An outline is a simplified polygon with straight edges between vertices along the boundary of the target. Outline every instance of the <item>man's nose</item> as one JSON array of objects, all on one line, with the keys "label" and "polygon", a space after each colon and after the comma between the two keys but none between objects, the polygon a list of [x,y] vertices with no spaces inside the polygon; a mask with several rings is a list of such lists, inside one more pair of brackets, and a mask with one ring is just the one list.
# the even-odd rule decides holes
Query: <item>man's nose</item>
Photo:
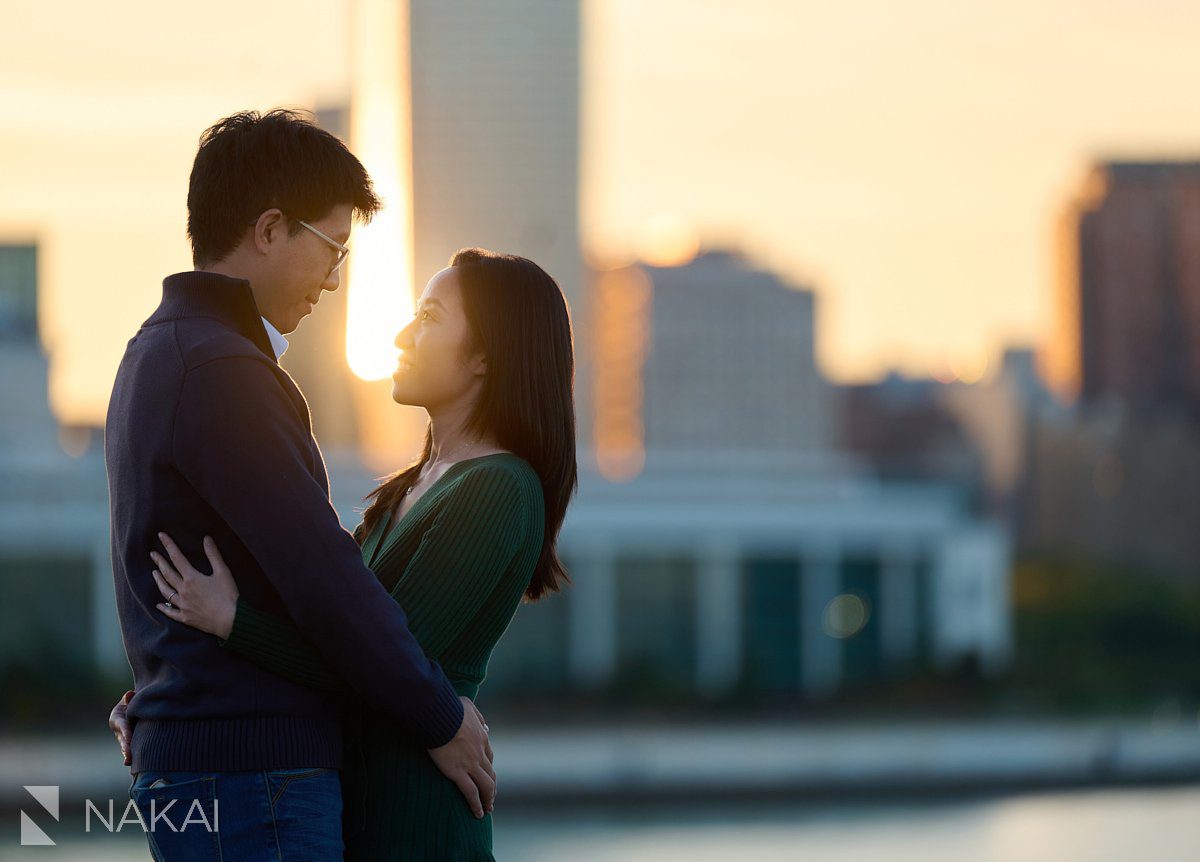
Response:
[{"label": "man's nose", "polygon": [[340,282],[341,269],[338,268],[328,274],[321,286],[322,290],[333,292],[339,288]]}]

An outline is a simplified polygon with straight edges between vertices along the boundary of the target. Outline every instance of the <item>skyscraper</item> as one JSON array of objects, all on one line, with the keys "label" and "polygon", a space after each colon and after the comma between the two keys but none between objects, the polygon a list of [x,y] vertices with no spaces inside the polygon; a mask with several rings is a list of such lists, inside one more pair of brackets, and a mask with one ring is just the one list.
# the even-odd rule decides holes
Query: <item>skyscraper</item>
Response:
[{"label": "skyscraper", "polygon": [[417,291],[462,246],[479,246],[532,258],[557,279],[572,304],[581,294],[582,268],[578,232],[580,9],[577,0],[517,0],[501,3],[478,0],[410,0],[414,241]]},{"label": "skyscraper", "polygon": [[1064,247],[1063,303],[1056,349],[1051,353],[1053,375],[1060,388],[1076,391],[1087,405],[1113,401],[1134,412],[1169,410],[1200,414],[1200,162],[1113,162],[1096,165],[1068,220],[1068,233]]},{"label": "skyscraper", "polygon": [[8,405],[0,421],[0,458],[18,453],[40,452],[58,454],[58,424],[51,413],[47,399],[49,365],[38,335],[38,250],[35,244],[0,244],[0,388]]}]

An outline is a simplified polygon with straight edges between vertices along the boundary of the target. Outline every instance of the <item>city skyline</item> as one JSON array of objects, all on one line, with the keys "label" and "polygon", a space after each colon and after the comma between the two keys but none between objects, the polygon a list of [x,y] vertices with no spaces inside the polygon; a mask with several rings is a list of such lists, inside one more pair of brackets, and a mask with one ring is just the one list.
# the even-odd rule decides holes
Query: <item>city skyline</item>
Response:
[{"label": "city skyline", "polygon": [[[1165,4],[1148,16],[1143,4],[1011,3],[1002,10],[924,2],[898,9],[882,3],[849,11],[756,1],[735,10],[713,3],[662,2],[649,7],[616,0],[584,3],[580,223],[585,250],[593,262],[621,262],[649,252],[664,223],[711,246],[738,246],[757,264],[815,289],[818,306],[817,352],[823,372],[837,383],[872,378],[893,367],[907,373],[976,377],[1007,343],[1039,344],[1052,334],[1056,222],[1089,165],[1105,158],[1186,157],[1200,149],[1200,118],[1178,108],[1183,86],[1200,75],[1187,35],[1200,25],[1200,10]],[[53,355],[52,398],[64,422],[99,418],[123,343],[156,303],[162,275],[190,266],[183,234],[186,179],[198,134],[208,123],[237,108],[344,103],[350,82],[349,3],[297,3],[245,8],[219,3],[205,21],[174,20],[150,3],[129,3],[124,21],[74,3],[13,8],[0,53],[0,156],[0,240],[39,243],[43,255],[43,339]],[[250,27],[271,28],[278,53],[220,39],[226,14]],[[201,68],[194,44],[208,51]],[[745,62],[707,62],[714,55]]]}]

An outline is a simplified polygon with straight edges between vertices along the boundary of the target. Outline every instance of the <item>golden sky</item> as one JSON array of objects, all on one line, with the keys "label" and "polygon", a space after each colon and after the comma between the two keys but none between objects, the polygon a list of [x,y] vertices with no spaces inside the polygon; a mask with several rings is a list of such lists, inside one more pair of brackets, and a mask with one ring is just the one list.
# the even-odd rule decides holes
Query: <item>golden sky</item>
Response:
[{"label": "golden sky", "polygon": [[[665,216],[692,227],[706,242],[729,243],[819,293],[819,356],[826,371],[839,381],[873,375],[892,365],[925,374],[980,361],[1008,341],[1037,342],[1050,333],[1054,223],[1092,158],[1200,155],[1200,113],[1194,106],[1200,75],[1200,4],[1170,0],[1012,0],[996,3],[915,1],[844,4],[760,0],[585,0],[582,213],[585,246],[594,254],[618,258],[635,250],[648,225]],[[186,181],[198,134],[211,121],[238,108],[344,102],[350,82],[350,0],[209,1],[203,11],[141,0],[110,5],[76,2],[7,2],[0,38],[0,242],[36,237],[43,247],[43,336],[53,355],[52,401],[67,421],[99,419],[124,342],[157,301],[162,276],[190,266],[184,233]]]}]

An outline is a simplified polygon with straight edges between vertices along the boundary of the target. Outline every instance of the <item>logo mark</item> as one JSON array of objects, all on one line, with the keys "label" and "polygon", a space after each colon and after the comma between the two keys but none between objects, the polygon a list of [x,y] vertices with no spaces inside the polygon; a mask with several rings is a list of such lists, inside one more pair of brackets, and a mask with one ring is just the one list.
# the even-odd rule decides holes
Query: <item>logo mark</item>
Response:
[{"label": "logo mark", "polygon": [[[59,786],[55,785],[43,786],[24,786],[24,788],[51,816],[56,821],[60,820],[59,797]],[[25,811],[21,809],[21,829],[20,842],[22,846],[56,846],[56,842],[49,837],[29,816]]]}]

